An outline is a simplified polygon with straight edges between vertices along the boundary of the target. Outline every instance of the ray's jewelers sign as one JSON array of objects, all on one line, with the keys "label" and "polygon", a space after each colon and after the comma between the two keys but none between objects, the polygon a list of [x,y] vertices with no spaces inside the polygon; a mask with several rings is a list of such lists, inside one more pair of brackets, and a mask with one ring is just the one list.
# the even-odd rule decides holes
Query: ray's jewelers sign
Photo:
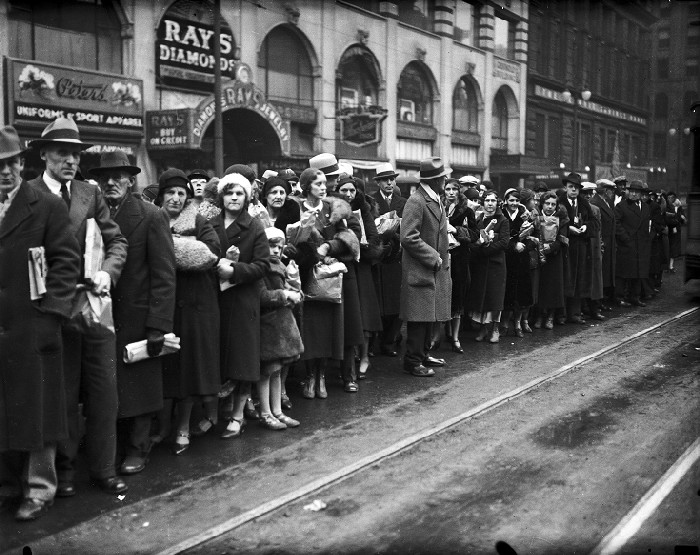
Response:
[{"label": "ray's jewelers sign", "polygon": [[78,126],[119,135],[127,135],[140,138],[143,134],[143,123],[142,80],[89,71],[79,71],[61,66],[7,58],[8,112],[13,125],[25,123],[47,123],[59,117],[73,118]]}]

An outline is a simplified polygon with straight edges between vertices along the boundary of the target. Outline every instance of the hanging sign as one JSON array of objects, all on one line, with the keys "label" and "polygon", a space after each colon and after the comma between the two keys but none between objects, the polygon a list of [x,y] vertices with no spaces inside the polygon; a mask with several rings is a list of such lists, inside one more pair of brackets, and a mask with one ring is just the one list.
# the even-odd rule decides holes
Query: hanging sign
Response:
[{"label": "hanging sign", "polygon": [[166,110],[150,111],[146,112],[146,147],[150,150],[161,150],[184,149],[191,148],[191,109],[180,109],[176,110]]},{"label": "hanging sign", "polygon": [[377,106],[369,106],[368,108],[362,107],[341,110],[337,117],[340,123],[340,133],[341,141],[351,146],[358,147],[362,147],[381,142],[381,123],[387,116],[387,110]]}]

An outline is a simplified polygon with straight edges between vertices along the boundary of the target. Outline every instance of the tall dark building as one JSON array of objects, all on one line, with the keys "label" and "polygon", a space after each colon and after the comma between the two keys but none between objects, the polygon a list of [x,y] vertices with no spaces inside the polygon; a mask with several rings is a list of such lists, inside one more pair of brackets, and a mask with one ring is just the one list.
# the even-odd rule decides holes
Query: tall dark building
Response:
[{"label": "tall dark building", "polygon": [[616,141],[621,171],[630,177],[646,180],[649,167],[647,156],[649,120],[648,85],[650,76],[651,36],[656,17],[649,2],[618,2],[593,0],[530,1],[529,21],[526,156],[530,161],[535,179],[542,179],[554,186],[565,172],[578,171],[588,181],[611,176]]},{"label": "tall dark building", "polygon": [[691,170],[691,147],[692,135],[690,131],[692,116],[690,109],[692,102],[700,100],[700,1],[660,1],[654,6],[658,20],[653,26],[651,75],[649,93],[652,114],[650,128],[651,137],[650,160],[650,185],[684,193],[690,189]]}]

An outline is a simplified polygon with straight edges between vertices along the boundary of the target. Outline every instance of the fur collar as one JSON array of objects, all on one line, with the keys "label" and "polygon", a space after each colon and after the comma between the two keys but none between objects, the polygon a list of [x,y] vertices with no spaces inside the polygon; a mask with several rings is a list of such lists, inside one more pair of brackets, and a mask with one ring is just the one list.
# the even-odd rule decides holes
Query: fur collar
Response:
[{"label": "fur collar", "polygon": [[196,235],[196,217],[198,213],[197,207],[192,202],[188,201],[184,208],[176,220],[171,225],[172,232],[179,235]]}]

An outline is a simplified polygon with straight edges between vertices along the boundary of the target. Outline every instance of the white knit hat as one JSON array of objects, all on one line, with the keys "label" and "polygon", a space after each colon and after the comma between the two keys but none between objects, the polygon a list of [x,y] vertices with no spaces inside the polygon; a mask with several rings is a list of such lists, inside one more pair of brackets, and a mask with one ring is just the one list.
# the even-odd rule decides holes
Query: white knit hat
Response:
[{"label": "white knit hat", "polygon": [[281,230],[275,227],[269,227],[265,229],[265,231],[268,241],[276,239],[281,239],[283,242],[285,239],[285,233]]},{"label": "white knit hat", "polygon": [[239,185],[244,191],[246,195],[246,199],[249,201],[252,194],[252,184],[242,174],[236,173],[232,173],[227,175],[226,175],[219,180],[217,187],[217,191],[220,196],[226,187],[230,185]]}]

